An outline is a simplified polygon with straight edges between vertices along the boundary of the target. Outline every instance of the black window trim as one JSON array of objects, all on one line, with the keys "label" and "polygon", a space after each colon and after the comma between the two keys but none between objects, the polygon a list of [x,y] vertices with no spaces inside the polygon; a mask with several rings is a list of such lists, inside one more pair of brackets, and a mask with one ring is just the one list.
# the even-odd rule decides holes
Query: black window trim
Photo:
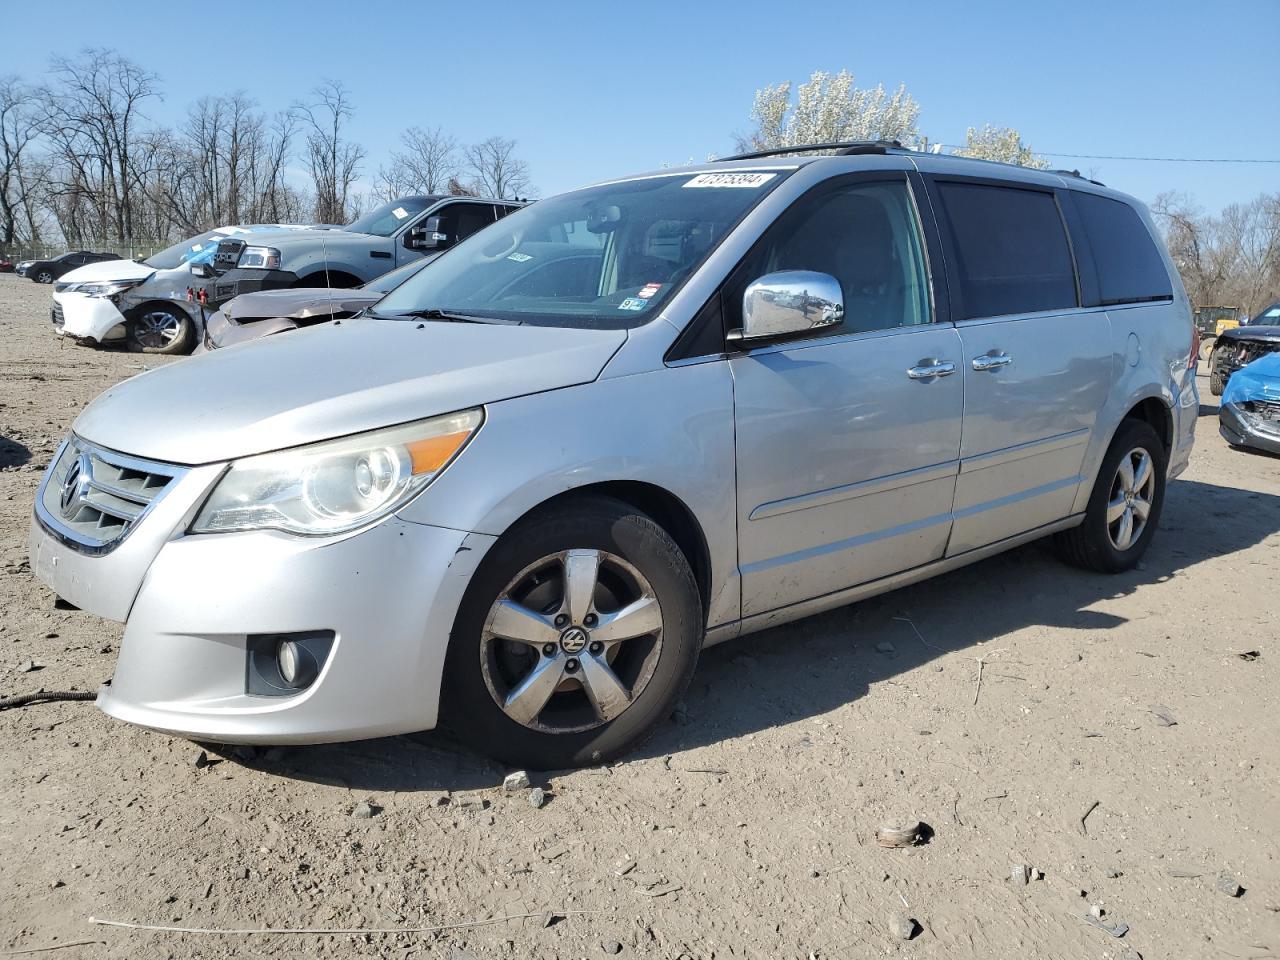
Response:
[{"label": "black window trim", "polygon": [[[1174,302],[1172,279],[1170,279],[1170,294],[1122,298],[1108,300],[1101,297],[1101,279],[1097,269],[1094,253],[1081,215],[1075,201],[1076,194],[1084,194],[1124,205],[1135,215],[1159,253],[1159,240],[1150,234],[1148,226],[1133,205],[1121,198],[1077,189],[1063,190],[1063,209],[1069,212],[1068,221],[1069,231],[1078,238],[1078,244],[1087,256],[1081,256],[1081,303],[1084,309],[1103,309],[1113,307]],[[1167,272],[1164,258],[1160,258],[1162,268]],[[1087,275],[1088,283],[1084,282]]]},{"label": "black window trim", "polygon": [[[950,300],[950,314],[956,324],[987,322],[1005,317],[1031,317],[1074,312],[1084,309],[1081,269],[1066,209],[1070,202],[1064,195],[1071,191],[1061,187],[1022,180],[943,173],[924,172],[922,176],[936,220],[936,225],[946,263],[950,266],[959,262],[945,205],[937,188],[937,184],[950,182],[1022,190],[1050,195],[1057,209],[1072,266],[1076,304],[1041,310],[969,317],[963,317],[963,298],[958,283],[947,283]],[[1076,216],[1073,206],[1070,215]]]},{"label": "black window trim", "polygon": [[[927,196],[920,172],[912,170],[865,170],[828,177],[814,184],[793,200],[766,226],[744,254],[726,273],[707,301],[699,307],[663,357],[665,365],[721,360],[755,350],[875,334],[884,335],[886,330],[905,330],[950,323],[951,312],[945,277],[945,263],[931,198]],[[762,342],[753,347],[740,344],[730,349],[725,339],[723,295],[737,273],[767,238],[774,225],[793,208],[815,194],[853,184],[864,184],[878,182],[905,184],[920,235],[929,296],[931,323],[902,327],[850,332],[837,325],[808,337],[791,337],[784,340]],[[696,349],[706,333],[702,327],[718,321],[722,326],[720,337],[704,337],[717,345],[718,349]]]}]

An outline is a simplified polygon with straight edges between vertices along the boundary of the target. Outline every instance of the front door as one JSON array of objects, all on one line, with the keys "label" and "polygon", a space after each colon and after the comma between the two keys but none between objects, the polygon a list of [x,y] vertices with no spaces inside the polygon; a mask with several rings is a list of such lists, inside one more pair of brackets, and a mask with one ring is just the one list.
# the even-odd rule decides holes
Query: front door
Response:
[{"label": "front door", "polygon": [[1053,190],[1017,184],[938,179],[932,183],[948,258],[952,311],[962,343],[965,411],[950,556],[1046,525],[1068,516],[1082,479],[1081,470],[1097,414],[1110,390],[1114,362],[1109,318],[1103,308],[1079,308],[1075,269],[1064,221]]},{"label": "front door", "polygon": [[730,359],[735,394],[739,551],[744,616],[761,613],[942,558],[950,529],[963,408],[960,339],[953,326],[934,322],[930,284],[915,201],[905,174],[853,176],[819,188],[800,200],[772,226],[727,285],[723,303],[732,327],[745,284],[777,270],[815,270],[838,278],[845,301],[845,321],[814,338],[751,349]]}]

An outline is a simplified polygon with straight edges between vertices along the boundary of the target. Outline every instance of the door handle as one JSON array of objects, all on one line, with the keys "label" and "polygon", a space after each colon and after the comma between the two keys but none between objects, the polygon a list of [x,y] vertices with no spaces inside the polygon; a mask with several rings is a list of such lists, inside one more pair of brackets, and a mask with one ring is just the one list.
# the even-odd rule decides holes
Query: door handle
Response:
[{"label": "door handle", "polygon": [[921,380],[949,376],[955,372],[955,363],[936,359],[921,360],[918,365],[907,370],[907,374],[911,379]]},{"label": "door handle", "polygon": [[990,371],[1010,364],[1012,360],[1010,356],[1002,352],[979,356],[972,359],[972,368],[976,371]]},{"label": "door handle", "polygon": [[376,258],[391,259],[392,255],[389,251],[383,251],[375,250],[369,252],[370,258]]}]

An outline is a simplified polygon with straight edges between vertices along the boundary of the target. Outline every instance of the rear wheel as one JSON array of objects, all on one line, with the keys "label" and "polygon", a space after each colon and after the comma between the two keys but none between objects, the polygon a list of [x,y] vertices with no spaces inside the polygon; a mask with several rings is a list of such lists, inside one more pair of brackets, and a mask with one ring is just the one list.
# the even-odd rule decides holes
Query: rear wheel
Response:
[{"label": "rear wheel", "polygon": [[54,282],[54,275],[49,269],[42,269],[37,273],[35,278],[36,282],[43,284],[50,284]]},{"label": "rear wheel", "polygon": [[1138,563],[1153,537],[1163,505],[1167,466],[1167,452],[1155,430],[1144,421],[1126,419],[1121,425],[1101,465],[1082,525],[1056,535],[1055,541],[1065,559],[1074,565],[1098,571],[1115,573],[1130,569]]},{"label": "rear wheel", "polygon": [[127,337],[130,348],[138,352],[167,355],[190,353],[195,344],[195,324],[185,312],[173,307],[155,304],[141,308],[131,316],[127,325]]},{"label": "rear wheel", "polygon": [[648,517],[623,502],[601,497],[572,501],[522,522],[495,545],[469,585],[451,638],[443,687],[447,721],[477,749],[508,763],[540,770],[602,763],[636,746],[669,714],[693,675],[702,638],[701,604],[689,563],[669,535]]}]

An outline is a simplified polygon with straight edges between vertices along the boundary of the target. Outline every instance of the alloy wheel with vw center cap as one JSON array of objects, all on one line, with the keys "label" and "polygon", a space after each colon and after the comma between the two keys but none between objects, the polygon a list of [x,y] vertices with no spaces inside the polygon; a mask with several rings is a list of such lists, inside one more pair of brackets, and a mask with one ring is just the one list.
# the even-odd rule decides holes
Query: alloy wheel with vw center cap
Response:
[{"label": "alloy wheel with vw center cap", "polygon": [[535,562],[516,576],[493,605],[486,623],[481,648],[481,668],[489,693],[511,720],[544,732],[573,732],[591,729],[618,717],[647,686],[662,649],[662,613],[650,582],[632,565],[610,552],[587,549],[573,549]]},{"label": "alloy wheel with vw center cap", "polygon": [[451,634],[441,692],[442,719],[477,749],[506,762],[542,771],[604,762],[632,749],[668,719],[693,675],[705,628],[705,614],[689,558],[665,528],[633,505],[602,494],[582,493],[537,510],[513,526],[488,551],[469,584]]}]

